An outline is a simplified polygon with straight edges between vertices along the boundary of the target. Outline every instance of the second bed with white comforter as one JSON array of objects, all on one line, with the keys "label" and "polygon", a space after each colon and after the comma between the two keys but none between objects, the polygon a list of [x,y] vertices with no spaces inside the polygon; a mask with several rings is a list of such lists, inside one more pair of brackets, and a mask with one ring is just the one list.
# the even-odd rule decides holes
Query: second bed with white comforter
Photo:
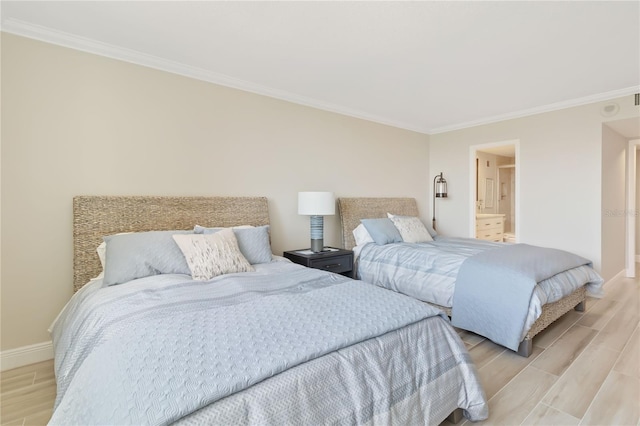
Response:
[{"label": "second bed with white comforter", "polygon": [[[452,308],[456,281],[461,265],[466,259],[489,250],[505,247],[504,243],[496,243],[466,238],[452,238],[436,236],[434,241],[422,243],[398,243],[383,245],[369,243],[353,248],[358,256],[358,277],[363,280],[410,296],[422,301],[448,308]],[[578,288],[585,285],[590,295],[597,297],[601,296],[603,280],[589,265],[583,265],[563,272],[541,281],[534,289],[529,306],[524,327],[520,337],[523,338],[532,325],[541,314],[543,305],[555,302],[570,294]]]}]

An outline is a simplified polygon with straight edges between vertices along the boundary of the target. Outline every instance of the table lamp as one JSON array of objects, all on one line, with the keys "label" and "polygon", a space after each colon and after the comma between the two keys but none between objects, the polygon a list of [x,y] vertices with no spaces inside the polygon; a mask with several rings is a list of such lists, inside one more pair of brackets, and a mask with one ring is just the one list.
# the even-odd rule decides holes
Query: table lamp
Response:
[{"label": "table lamp", "polygon": [[335,215],[335,198],[333,192],[298,192],[298,214],[310,216],[311,251],[315,253],[323,251],[324,246],[323,237],[323,215]]}]

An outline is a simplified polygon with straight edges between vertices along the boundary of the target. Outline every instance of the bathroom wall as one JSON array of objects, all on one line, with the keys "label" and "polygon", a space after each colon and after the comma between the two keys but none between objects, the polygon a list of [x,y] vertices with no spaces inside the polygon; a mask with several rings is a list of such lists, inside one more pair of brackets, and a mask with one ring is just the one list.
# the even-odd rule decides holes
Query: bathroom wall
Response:
[{"label": "bathroom wall", "polygon": [[[476,213],[497,213],[497,183],[497,156],[489,153],[478,151],[476,155],[478,160],[477,187],[478,188],[477,197],[479,208]],[[487,194],[487,179],[493,179],[493,188],[490,194]]]},{"label": "bathroom wall", "polygon": [[515,168],[511,167],[508,168],[500,167],[498,169],[498,213],[505,214],[505,232],[515,232],[515,173],[514,175]]},{"label": "bathroom wall", "polygon": [[[500,169],[500,166],[515,164],[514,158],[483,151],[477,151],[476,155],[478,167],[477,183],[478,191],[478,202],[482,207],[477,209],[477,213],[501,213],[505,214],[505,231],[510,232],[515,232],[515,185],[512,186],[512,169]],[[491,201],[487,199],[487,190],[486,179],[493,179],[493,196]]]}]

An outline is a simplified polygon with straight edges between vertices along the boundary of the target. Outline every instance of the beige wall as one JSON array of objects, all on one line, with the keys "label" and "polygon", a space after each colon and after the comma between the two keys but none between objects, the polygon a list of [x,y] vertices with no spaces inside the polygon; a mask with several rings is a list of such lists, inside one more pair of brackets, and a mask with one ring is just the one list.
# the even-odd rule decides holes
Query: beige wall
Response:
[{"label": "beige wall", "polygon": [[625,184],[627,139],[604,124],[602,130],[602,231],[602,275],[608,279],[614,276],[623,270],[625,266],[626,198]]},{"label": "beige wall", "polygon": [[[261,195],[269,198],[274,252],[309,246],[308,218],[297,215],[297,192],[305,190],[334,191],[337,196],[406,196],[418,198],[420,210],[426,212],[429,187],[428,136],[281,101],[44,43],[5,34],[2,41],[2,283],[2,351],[49,340],[46,329],[72,293],[72,197],[81,194],[194,195]],[[339,246],[338,215],[325,218],[325,242]]]},{"label": "beige wall", "polygon": [[[602,176],[610,171],[603,168],[602,153],[602,125],[606,119],[599,112],[608,101],[484,125],[430,136],[430,170],[442,170],[448,182],[449,198],[438,202],[438,230],[446,235],[469,236],[470,210],[469,165],[470,147],[474,145],[515,140],[520,140],[520,211],[519,238],[520,242],[569,250],[592,260],[597,270],[602,271],[602,252],[609,250],[609,242],[602,239]],[[638,117],[638,108],[633,105],[633,95],[613,100],[621,107],[615,119]]]},{"label": "beige wall", "polygon": [[636,233],[635,242],[636,250],[635,248],[636,258],[640,253],[640,210],[638,207],[640,204],[640,149],[635,148],[636,160],[636,206],[633,206],[633,214],[635,214],[636,220]]}]

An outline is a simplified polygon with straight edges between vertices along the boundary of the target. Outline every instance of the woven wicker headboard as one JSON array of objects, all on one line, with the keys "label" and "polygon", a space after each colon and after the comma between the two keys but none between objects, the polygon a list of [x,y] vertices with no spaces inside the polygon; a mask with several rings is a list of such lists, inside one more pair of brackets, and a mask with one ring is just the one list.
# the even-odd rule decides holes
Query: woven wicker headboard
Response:
[{"label": "woven wicker headboard", "polygon": [[410,216],[418,216],[418,210],[415,198],[338,198],[338,207],[341,220],[342,238],[343,248],[351,250],[355,245],[355,240],[353,236],[352,231],[360,224],[360,220],[366,218],[382,218],[387,217],[387,213]]},{"label": "woven wicker headboard", "polygon": [[145,196],[76,196],[73,200],[74,288],[76,292],[92,278],[98,275],[102,270],[96,250],[104,236],[122,232],[139,232],[155,230],[192,229],[196,224],[208,227],[226,227],[242,225],[260,226],[269,224],[268,200],[264,197],[167,197]]}]

